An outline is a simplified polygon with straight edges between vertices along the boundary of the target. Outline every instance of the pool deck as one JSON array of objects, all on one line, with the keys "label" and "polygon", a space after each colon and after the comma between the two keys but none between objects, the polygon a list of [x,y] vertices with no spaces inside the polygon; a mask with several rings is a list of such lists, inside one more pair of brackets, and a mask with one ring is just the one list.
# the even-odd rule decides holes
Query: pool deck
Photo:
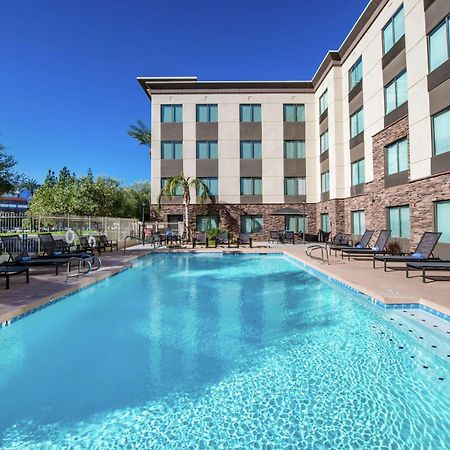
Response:
[{"label": "pool deck", "polygon": [[[284,253],[305,263],[313,268],[370,296],[386,304],[419,304],[450,316],[450,281],[434,281],[423,283],[420,272],[411,272],[412,278],[407,279],[404,271],[394,271],[384,272],[380,262],[378,269],[372,269],[372,259],[352,259],[351,261],[331,256],[329,265],[307,257],[303,245],[288,245],[256,243],[254,248],[226,248],[212,249],[198,248],[193,251],[208,252],[237,252],[245,254],[254,253]],[[153,250],[147,246],[136,246],[128,250],[126,257],[122,252],[101,255],[103,268],[84,277],[78,278],[71,278],[66,282],[64,269],[58,277],[49,269],[33,269],[30,273],[30,283],[26,285],[24,276],[19,275],[11,278],[11,289],[4,290],[4,280],[0,280],[0,325],[63,296],[70,294],[127,269],[135,259],[145,254],[167,252],[166,248]],[[169,252],[192,252],[192,249],[182,249]]]}]

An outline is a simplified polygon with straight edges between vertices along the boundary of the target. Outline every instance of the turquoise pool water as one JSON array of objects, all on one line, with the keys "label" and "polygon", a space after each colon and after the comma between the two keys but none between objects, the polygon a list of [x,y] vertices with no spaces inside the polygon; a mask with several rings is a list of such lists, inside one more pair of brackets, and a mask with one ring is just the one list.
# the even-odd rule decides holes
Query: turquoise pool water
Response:
[{"label": "turquoise pool water", "polygon": [[429,329],[420,329],[397,315],[372,305],[343,290],[316,279],[281,256],[156,255],[142,261],[137,267],[55,304],[0,330],[0,442],[2,448],[165,448],[318,448],[347,448],[445,449],[450,443],[450,364],[448,340]]}]

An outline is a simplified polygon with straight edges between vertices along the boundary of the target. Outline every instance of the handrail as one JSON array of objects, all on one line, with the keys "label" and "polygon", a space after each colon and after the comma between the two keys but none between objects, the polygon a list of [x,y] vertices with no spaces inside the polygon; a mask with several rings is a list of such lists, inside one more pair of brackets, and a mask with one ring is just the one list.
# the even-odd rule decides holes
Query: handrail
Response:
[{"label": "handrail", "polygon": [[314,244],[315,245],[308,246],[305,251],[307,256],[308,256],[312,259],[316,259],[312,254],[313,251],[318,250],[320,249],[321,253],[321,257],[320,259],[323,264],[324,260],[324,250],[326,257],[326,261],[328,265],[330,264],[329,259],[329,255],[328,246],[326,245]]},{"label": "handrail", "polygon": [[[67,263],[66,278],[66,282],[67,282],[70,276],[71,265],[72,261],[77,261],[78,263],[78,271],[76,277],[79,278],[80,276],[88,274],[91,270],[92,266],[90,262],[87,259],[79,257],[72,257],[68,259]],[[87,264],[87,270],[83,271],[82,272],[82,267],[86,266]],[[98,270],[98,267],[97,269],[94,270]]]},{"label": "handrail", "polygon": [[[94,255],[90,255],[88,259],[92,259],[91,268],[90,272],[91,271],[92,272],[96,271],[100,269],[102,265],[102,262],[100,258]],[[96,263],[96,266],[93,266],[93,263]]]}]

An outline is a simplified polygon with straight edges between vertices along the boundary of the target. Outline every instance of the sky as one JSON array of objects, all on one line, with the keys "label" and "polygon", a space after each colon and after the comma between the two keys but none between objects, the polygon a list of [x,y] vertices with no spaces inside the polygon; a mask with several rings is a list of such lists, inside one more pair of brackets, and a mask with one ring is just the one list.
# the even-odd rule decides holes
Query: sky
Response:
[{"label": "sky", "polygon": [[151,178],[148,149],[139,145],[127,135],[128,126],[139,120],[150,123],[150,102],[136,80],[137,76],[196,76],[201,80],[310,80],[327,52],[338,48],[367,4],[368,0],[341,1],[323,0],[314,2],[303,0],[268,1],[264,0],[191,1],[109,0],[0,0],[0,140],[18,160],[17,170],[42,183],[48,170],[59,171],[64,165],[81,176],[91,167],[95,175],[113,176],[127,185]]}]

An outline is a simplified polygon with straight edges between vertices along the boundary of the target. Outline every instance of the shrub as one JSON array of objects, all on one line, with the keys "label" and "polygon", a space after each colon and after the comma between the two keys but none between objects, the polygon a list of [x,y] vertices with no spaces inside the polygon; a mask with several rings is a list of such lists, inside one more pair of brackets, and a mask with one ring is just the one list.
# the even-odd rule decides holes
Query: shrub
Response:
[{"label": "shrub", "polygon": [[386,247],[387,252],[393,254],[397,254],[401,253],[401,248],[399,242],[395,241],[390,241]]}]

